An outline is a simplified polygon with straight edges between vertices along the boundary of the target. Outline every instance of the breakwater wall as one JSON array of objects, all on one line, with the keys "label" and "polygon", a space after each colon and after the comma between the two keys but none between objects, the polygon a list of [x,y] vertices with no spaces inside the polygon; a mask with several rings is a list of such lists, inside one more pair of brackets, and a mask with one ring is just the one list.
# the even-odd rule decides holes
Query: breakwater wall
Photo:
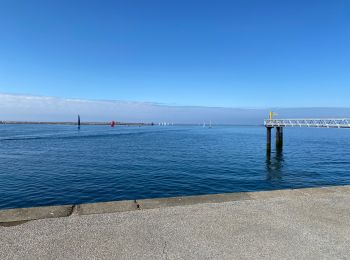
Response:
[{"label": "breakwater wall", "polygon": [[327,187],[279,190],[270,191],[248,192],[230,193],[207,195],[162,198],[135,200],[118,201],[73,205],[51,206],[27,208],[8,209],[0,210],[0,226],[8,226],[20,224],[28,221],[40,219],[64,217],[68,217],[74,214],[79,215],[101,214],[152,209],[159,208],[179,206],[186,206],[205,203],[220,203],[233,201],[250,200],[259,200],[283,197],[296,197],[309,196],[314,194],[341,193],[346,193],[350,194],[350,186],[329,186]]},{"label": "breakwater wall", "polygon": [[[77,122],[49,122],[29,121],[0,121],[0,124],[31,124],[38,125],[42,124],[43,125],[77,125]],[[151,123],[146,123],[128,122],[116,122],[116,125],[135,126],[144,126],[155,125]],[[84,125],[111,125],[111,122],[82,122],[79,124]]]}]

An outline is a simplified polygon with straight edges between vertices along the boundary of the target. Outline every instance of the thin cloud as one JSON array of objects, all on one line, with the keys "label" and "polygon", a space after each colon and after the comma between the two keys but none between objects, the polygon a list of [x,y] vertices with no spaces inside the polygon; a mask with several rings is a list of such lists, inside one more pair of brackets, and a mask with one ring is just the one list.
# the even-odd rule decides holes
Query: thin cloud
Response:
[{"label": "thin cloud", "polygon": [[[42,121],[74,121],[79,113],[84,121],[109,121],[114,120],[126,122],[161,122],[184,123],[200,123],[211,120],[213,123],[228,124],[261,124],[267,116],[270,109],[244,108],[205,107],[195,106],[173,106],[156,103],[146,102],[107,100],[94,100],[80,99],[62,98],[42,96],[20,95],[0,93],[0,120]],[[281,117],[350,117],[350,108],[281,108],[273,110],[279,113]]]}]

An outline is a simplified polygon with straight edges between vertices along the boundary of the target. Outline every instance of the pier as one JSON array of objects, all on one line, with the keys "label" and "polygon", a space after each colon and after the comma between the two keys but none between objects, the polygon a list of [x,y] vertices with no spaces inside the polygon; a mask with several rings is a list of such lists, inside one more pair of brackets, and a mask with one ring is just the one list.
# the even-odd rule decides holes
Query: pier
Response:
[{"label": "pier", "polygon": [[21,259],[25,258],[36,259],[347,259],[350,254],[349,242],[350,238],[350,186],[345,186],[330,187],[223,194],[171,198],[149,199],[76,205],[5,210],[0,212],[0,259]]},{"label": "pier", "polygon": [[267,150],[271,149],[271,131],[274,127],[276,130],[276,148],[283,148],[283,127],[295,127],[318,128],[350,128],[350,118],[338,119],[273,119],[273,112],[270,112],[270,118],[265,120],[264,119],[264,124],[267,130]]}]

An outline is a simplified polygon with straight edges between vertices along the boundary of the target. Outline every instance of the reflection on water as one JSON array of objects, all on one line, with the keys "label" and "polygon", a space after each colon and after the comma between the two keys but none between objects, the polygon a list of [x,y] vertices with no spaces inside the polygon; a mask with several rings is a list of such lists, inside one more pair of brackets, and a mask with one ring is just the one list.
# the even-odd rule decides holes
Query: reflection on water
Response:
[{"label": "reflection on water", "polygon": [[283,156],[283,151],[282,147],[276,145],[276,149],[273,157],[271,157],[271,148],[267,146],[266,155],[266,165],[267,173],[266,180],[270,181],[283,179],[282,178],[282,170],[284,161]]}]

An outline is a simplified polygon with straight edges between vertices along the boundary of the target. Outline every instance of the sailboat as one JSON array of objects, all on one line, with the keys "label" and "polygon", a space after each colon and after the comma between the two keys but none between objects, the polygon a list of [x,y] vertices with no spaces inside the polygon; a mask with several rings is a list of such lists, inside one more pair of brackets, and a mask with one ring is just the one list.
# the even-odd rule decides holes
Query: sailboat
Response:
[{"label": "sailboat", "polygon": [[204,121],[203,122],[203,127],[204,129],[206,125]]},{"label": "sailboat", "polygon": [[209,128],[212,128],[212,125],[210,120]]}]

